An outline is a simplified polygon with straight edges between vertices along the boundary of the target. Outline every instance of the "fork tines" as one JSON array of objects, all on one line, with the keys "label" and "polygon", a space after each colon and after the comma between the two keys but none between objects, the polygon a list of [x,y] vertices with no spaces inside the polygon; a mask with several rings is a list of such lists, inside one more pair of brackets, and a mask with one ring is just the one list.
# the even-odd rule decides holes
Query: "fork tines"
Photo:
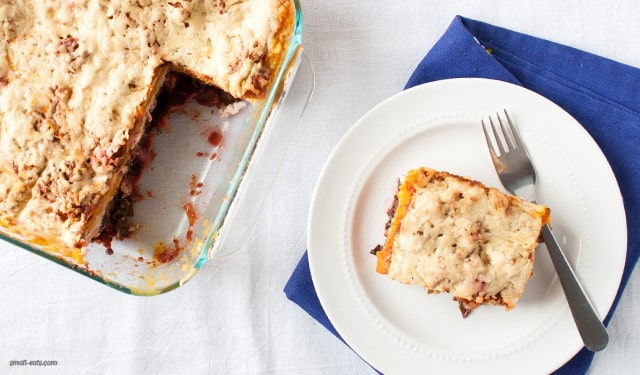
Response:
[{"label": "fork tines", "polygon": [[[500,112],[496,112],[495,117],[496,120],[494,124],[494,116],[488,116],[489,125],[488,126],[482,118],[481,122],[486,139],[491,150],[497,149],[501,155],[517,148],[522,145],[519,134],[515,128],[506,109],[503,109],[504,116]],[[486,127],[490,127],[491,137]],[[492,142],[497,147],[492,147]]]}]

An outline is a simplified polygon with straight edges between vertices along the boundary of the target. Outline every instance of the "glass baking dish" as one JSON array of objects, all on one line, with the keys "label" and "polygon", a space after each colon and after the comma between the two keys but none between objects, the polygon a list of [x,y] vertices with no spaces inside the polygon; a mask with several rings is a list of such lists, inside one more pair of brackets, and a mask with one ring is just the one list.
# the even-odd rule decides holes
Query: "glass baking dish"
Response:
[{"label": "glass baking dish", "polygon": [[[234,221],[248,222],[258,217],[270,185],[277,173],[287,148],[294,134],[314,87],[314,73],[301,45],[302,12],[296,0],[294,30],[287,53],[275,81],[265,99],[255,103],[249,103],[236,114],[229,116],[193,102],[184,110],[171,114],[169,128],[156,135],[154,146],[157,155],[151,166],[143,175],[139,189],[145,193],[145,198],[134,204],[134,215],[131,222],[139,227],[129,239],[112,242],[113,253],[100,244],[91,244],[81,264],[75,259],[64,257],[39,245],[27,242],[0,231],[0,238],[76,271],[92,279],[126,293],[137,295],[154,295],[169,291],[183,285],[209,260],[222,253],[230,253],[238,249],[253,228],[233,226]],[[165,262],[157,261],[158,251],[175,245],[181,250],[176,257]],[[242,205],[243,197],[250,197],[250,202]]]}]

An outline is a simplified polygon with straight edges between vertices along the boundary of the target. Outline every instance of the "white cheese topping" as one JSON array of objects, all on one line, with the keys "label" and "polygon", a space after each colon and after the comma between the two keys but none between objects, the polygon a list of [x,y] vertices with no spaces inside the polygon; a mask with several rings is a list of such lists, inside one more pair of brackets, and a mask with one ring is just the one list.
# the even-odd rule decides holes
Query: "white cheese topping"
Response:
[{"label": "white cheese topping", "polygon": [[393,278],[405,283],[421,285],[434,292],[448,292],[460,299],[477,303],[487,302],[504,304],[508,308],[514,307],[532,273],[534,254],[542,223],[544,208],[518,198],[507,196],[495,189],[489,189],[480,184],[445,173],[439,178],[432,178],[425,184],[417,183],[405,215],[401,220],[399,229],[393,239],[391,260],[388,273]]},{"label": "white cheese topping", "polygon": [[0,224],[29,237],[39,237],[45,241],[56,239],[71,247],[82,247],[89,240],[90,220],[106,207],[104,200],[116,190],[130,153],[142,133],[141,129],[155,93],[169,66],[180,70],[221,88],[236,97],[250,99],[262,96],[272,75],[271,69],[279,64],[277,60],[291,31],[285,23],[293,21],[291,1],[279,0],[185,0],[163,1],[139,0],[59,0],[33,1],[0,1]]}]

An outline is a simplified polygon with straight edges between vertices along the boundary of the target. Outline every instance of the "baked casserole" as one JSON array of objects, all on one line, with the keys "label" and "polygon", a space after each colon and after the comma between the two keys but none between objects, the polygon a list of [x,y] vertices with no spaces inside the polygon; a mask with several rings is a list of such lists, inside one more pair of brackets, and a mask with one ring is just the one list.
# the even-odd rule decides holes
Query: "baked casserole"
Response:
[{"label": "baked casserole", "polygon": [[215,86],[235,99],[251,101],[262,99],[269,88],[289,47],[294,19],[294,2],[285,0],[173,0],[64,0],[36,1],[0,1],[0,229],[66,257],[72,257],[79,261],[88,244],[101,233],[105,216],[109,212],[136,155],[156,102],[156,97],[170,72],[179,72],[207,85]]},{"label": "baked casserole", "polygon": [[486,186],[478,182],[449,173],[426,168],[418,168],[408,172],[398,189],[395,202],[389,213],[390,218],[387,224],[385,244],[375,251],[377,258],[376,271],[403,283],[421,285],[430,293],[448,292],[459,302],[463,317],[482,304],[502,305],[508,310],[514,308],[532,274],[536,247],[539,241],[541,227],[550,220],[550,210],[545,206],[535,204]]}]

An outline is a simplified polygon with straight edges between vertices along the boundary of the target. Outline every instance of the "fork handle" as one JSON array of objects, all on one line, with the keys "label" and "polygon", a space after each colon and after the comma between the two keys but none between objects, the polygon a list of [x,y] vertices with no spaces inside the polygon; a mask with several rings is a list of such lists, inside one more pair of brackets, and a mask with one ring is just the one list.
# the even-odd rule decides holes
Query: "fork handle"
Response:
[{"label": "fork handle", "polygon": [[545,224],[542,229],[542,235],[552,261],[567,299],[572,314],[579,332],[581,336],[586,348],[594,352],[604,349],[607,346],[609,338],[606,329],[600,319],[579,282],[566,257],[557,242],[553,234],[549,225]]}]

